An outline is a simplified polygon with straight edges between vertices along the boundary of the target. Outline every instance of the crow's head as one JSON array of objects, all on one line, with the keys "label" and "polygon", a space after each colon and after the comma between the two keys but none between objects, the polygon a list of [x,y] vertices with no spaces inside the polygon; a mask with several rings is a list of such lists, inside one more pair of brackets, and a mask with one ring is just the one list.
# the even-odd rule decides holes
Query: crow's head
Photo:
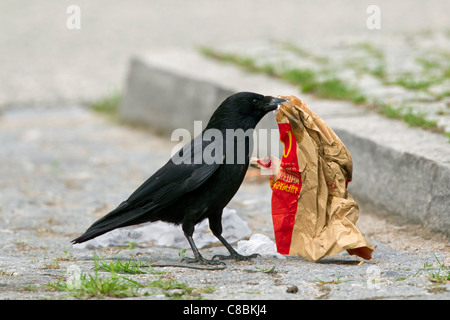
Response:
[{"label": "crow's head", "polygon": [[278,105],[286,101],[285,99],[276,98],[271,96],[266,96],[250,92],[241,92],[232,95],[223,101],[211,118],[209,126],[223,127],[226,126],[229,128],[240,128],[245,129],[254,128],[256,125],[262,118],[267,113],[276,109]]}]

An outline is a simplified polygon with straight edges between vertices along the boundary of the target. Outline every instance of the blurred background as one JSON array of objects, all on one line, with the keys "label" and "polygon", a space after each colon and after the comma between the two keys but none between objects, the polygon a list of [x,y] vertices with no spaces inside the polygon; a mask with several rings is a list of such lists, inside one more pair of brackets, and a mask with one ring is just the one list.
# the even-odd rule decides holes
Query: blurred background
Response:
[{"label": "blurred background", "polygon": [[[0,109],[26,104],[57,103],[64,101],[92,101],[123,87],[130,57],[135,53],[160,51],[169,48],[176,49],[194,49],[199,46],[220,47],[231,45],[246,49],[265,41],[287,41],[307,47],[314,44],[346,38],[358,37],[367,42],[377,41],[381,43],[400,34],[412,37],[440,31],[450,32],[450,2],[437,0],[355,1],[348,0],[326,1],[306,1],[284,0],[279,1],[249,0],[209,1],[203,0],[191,1],[135,0],[131,1],[87,0],[58,1],[46,0],[1,0],[0,8]],[[81,11],[80,29],[69,30],[65,25],[69,15],[65,10],[71,5],[78,5]],[[380,7],[381,20],[380,29],[370,30],[367,25],[368,14],[367,9],[372,3]]]}]

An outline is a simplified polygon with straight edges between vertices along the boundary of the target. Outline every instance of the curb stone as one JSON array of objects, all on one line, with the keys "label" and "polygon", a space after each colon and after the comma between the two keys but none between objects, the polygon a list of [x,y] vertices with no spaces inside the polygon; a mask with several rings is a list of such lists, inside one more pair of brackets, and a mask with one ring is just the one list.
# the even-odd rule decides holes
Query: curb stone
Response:
[{"label": "curb stone", "polygon": [[[226,96],[239,91],[252,91],[269,95],[297,95],[308,104],[310,108],[327,122],[339,136],[352,154],[354,165],[354,175],[349,190],[357,197],[391,214],[403,216],[408,221],[426,226],[431,230],[450,236],[450,145],[444,136],[408,126],[400,121],[385,118],[375,113],[342,101],[321,100],[298,92],[298,88],[263,75],[249,74],[228,65],[223,65],[209,60],[194,52],[174,52],[170,51],[136,56],[132,59],[120,112],[121,121],[144,124],[168,136],[174,129],[186,126],[196,120],[206,121],[215,108]],[[273,114],[268,114],[256,128],[276,129]]]}]

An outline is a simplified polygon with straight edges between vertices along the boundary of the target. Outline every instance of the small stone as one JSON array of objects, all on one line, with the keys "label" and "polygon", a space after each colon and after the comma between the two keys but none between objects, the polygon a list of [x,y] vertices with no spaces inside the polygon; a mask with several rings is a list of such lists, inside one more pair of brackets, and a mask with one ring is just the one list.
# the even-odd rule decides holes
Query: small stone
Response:
[{"label": "small stone", "polygon": [[289,287],[288,287],[286,291],[287,293],[291,293],[294,294],[298,292],[298,287],[294,285]]}]

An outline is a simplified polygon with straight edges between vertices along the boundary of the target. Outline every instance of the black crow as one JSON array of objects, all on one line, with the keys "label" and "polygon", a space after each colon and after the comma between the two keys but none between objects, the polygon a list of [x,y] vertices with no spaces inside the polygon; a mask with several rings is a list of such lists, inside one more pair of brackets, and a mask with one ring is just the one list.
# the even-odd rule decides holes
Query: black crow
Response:
[{"label": "black crow", "polygon": [[[108,214],[94,223],[84,234],[72,241],[74,243],[81,243],[117,228],[148,222],[161,221],[182,225],[182,229],[194,253],[194,259],[184,258],[189,262],[198,262],[202,264],[217,264],[219,259],[233,258],[239,260],[246,260],[255,256],[244,256],[237,253],[227,241],[221,236],[222,230],[221,218],[223,209],[237,192],[247,171],[252,145],[252,131],[265,114],[276,109],[278,105],[286,100],[249,92],[242,92],[232,95],[224,100],[211,117],[203,132],[182,148],[161,168],[142,184],[129,198]],[[214,256],[212,260],[206,260],[201,256],[192,238],[195,225],[208,217],[211,231],[230,252],[230,256]]]}]

